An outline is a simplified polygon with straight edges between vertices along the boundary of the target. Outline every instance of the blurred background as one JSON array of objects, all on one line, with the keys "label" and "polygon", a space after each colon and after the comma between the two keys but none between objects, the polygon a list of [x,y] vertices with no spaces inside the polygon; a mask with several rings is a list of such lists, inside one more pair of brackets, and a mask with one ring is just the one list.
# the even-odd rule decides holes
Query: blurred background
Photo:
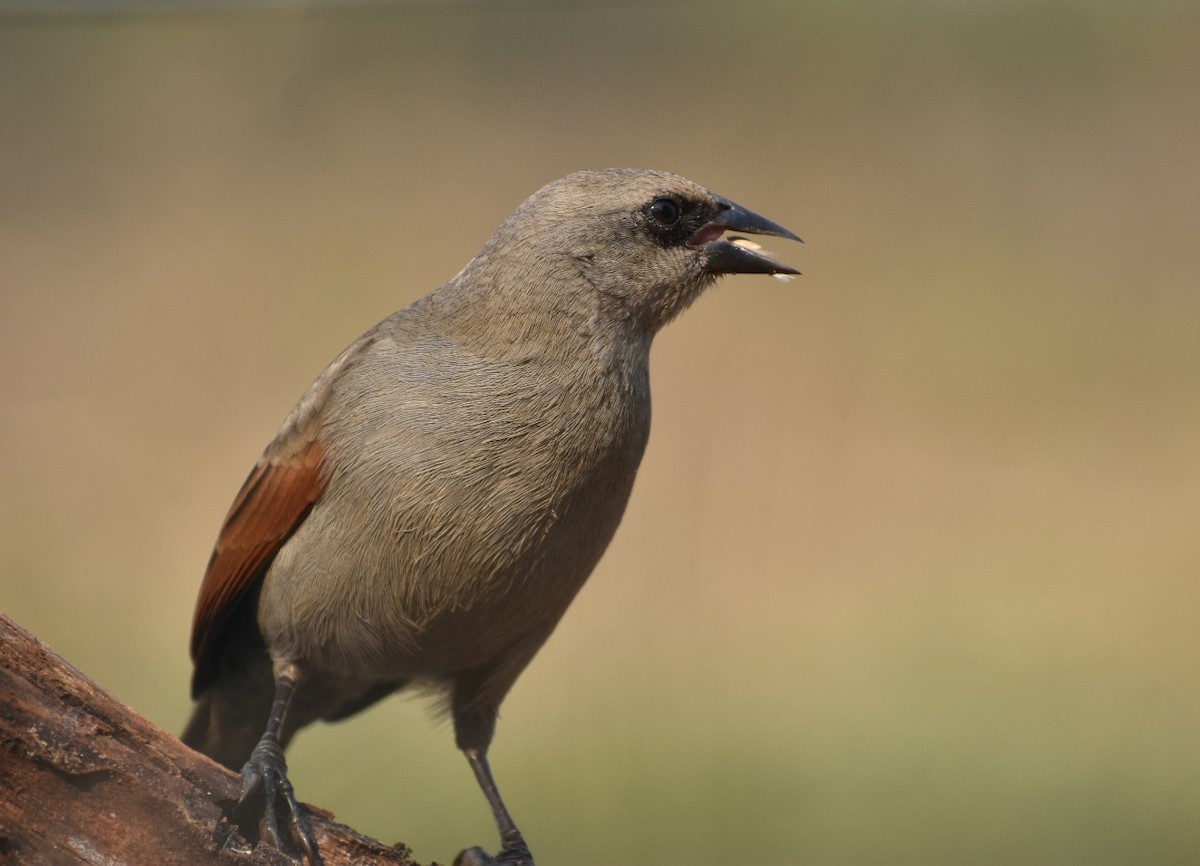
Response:
[{"label": "blurred background", "polygon": [[[160,14],[79,14],[84,4],[7,9],[0,33],[0,608],[159,726],[178,732],[189,710],[187,641],[192,604],[217,528],[239,484],[294,401],[329,360],[364,329],[453,275],[525,195],[577,167],[621,165],[673,169],[793,229],[808,243],[769,245],[806,274],[787,286],[765,278],[728,278],[660,336],[654,349],[655,429],[623,527],[592,580],[506,703],[492,757],[502,788],[541,863],[614,864],[1174,864],[1200,861],[1200,226],[1200,6],[1181,2],[794,2],[586,4],[546,2],[408,3]],[[496,845],[489,814],[451,735],[418,701],[392,700],[353,721],[303,732],[289,757],[298,794],[360,830],[446,863],[466,844]]]}]

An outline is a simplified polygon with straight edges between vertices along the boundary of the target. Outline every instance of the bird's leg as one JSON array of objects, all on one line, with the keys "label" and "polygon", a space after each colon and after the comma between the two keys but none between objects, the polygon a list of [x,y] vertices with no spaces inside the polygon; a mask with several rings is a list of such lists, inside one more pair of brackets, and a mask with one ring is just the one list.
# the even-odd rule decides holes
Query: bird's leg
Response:
[{"label": "bird's leg", "polygon": [[275,695],[265,731],[242,769],[242,787],[237,810],[245,812],[261,798],[262,810],[259,822],[259,838],[279,851],[292,855],[298,852],[313,866],[320,863],[313,833],[307,817],[297,801],[289,780],[281,740],[285,717],[295,690],[303,677],[302,669],[294,663],[277,666],[275,677]]},{"label": "bird's leg", "polygon": [[492,810],[495,821],[501,837],[502,849],[494,859],[479,848],[471,848],[460,853],[453,866],[534,866],[533,858],[520,832],[513,821],[499,793],[488,762],[485,748],[465,747],[463,751]]},{"label": "bird's leg", "polygon": [[523,664],[510,664],[508,671],[491,666],[464,671],[455,678],[452,699],[452,710],[457,746],[465,755],[490,806],[501,837],[501,850],[494,859],[477,846],[463,851],[454,860],[454,866],[534,866],[534,861],[527,845],[512,819],[499,793],[487,759],[487,749],[493,737],[500,701]]}]

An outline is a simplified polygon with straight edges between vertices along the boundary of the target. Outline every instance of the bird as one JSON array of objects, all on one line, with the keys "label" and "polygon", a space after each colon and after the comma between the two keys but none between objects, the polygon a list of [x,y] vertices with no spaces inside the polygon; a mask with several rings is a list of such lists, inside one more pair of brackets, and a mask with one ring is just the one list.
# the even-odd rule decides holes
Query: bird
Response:
[{"label": "bird", "polygon": [[611,167],[578,171],[543,186],[520,205],[462,270],[439,288],[373,326],[329,364],[290,412],[239,490],[221,527],[194,606],[191,640],[193,712],[181,737],[186,744],[242,775],[237,822],[247,838],[313,864],[321,862],[311,824],[288,779],[284,749],[298,730],[314,722],[344,719],[405,688],[427,691],[440,702],[494,817],[502,846],[494,857],[476,846],[459,853],[460,866],[533,866],[533,856],[499,793],[487,757],[502,700],[548,637],[599,560],[622,519],[650,431],[649,351],[654,335],[725,274],[798,274],[734,232],[801,240],[791,231],[674,173]]}]

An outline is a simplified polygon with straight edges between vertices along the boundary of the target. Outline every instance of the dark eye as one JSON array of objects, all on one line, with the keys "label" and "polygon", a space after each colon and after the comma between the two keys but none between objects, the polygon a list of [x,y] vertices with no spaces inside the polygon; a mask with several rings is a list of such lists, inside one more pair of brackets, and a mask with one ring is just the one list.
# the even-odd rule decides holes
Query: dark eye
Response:
[{"label": "dark eye", "polygon": [[675,225],[680,217],[680,206],[673,200],[665,197],[654,200],[649,206],[648,211],[650,216],[661,225],[669,227]]}]

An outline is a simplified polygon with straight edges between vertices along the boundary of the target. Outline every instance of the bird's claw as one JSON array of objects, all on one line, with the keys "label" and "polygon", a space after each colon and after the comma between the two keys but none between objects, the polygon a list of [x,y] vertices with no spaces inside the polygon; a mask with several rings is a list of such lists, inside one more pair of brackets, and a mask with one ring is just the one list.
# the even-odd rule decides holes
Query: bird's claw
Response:
[{"label": "bird's claw", "polygon": [[317,847],[308,817],[296,798],[291,784],[287,777],[287,768],[282,749],[276,739],[265,737],[255,748],[242,770],[242,788],[237,804],[237,812],[252,819],[261,801],[261,811],[258,815],[258,837],[260,841],[290,856],[300,856],[312,866],[319,866]]}]

